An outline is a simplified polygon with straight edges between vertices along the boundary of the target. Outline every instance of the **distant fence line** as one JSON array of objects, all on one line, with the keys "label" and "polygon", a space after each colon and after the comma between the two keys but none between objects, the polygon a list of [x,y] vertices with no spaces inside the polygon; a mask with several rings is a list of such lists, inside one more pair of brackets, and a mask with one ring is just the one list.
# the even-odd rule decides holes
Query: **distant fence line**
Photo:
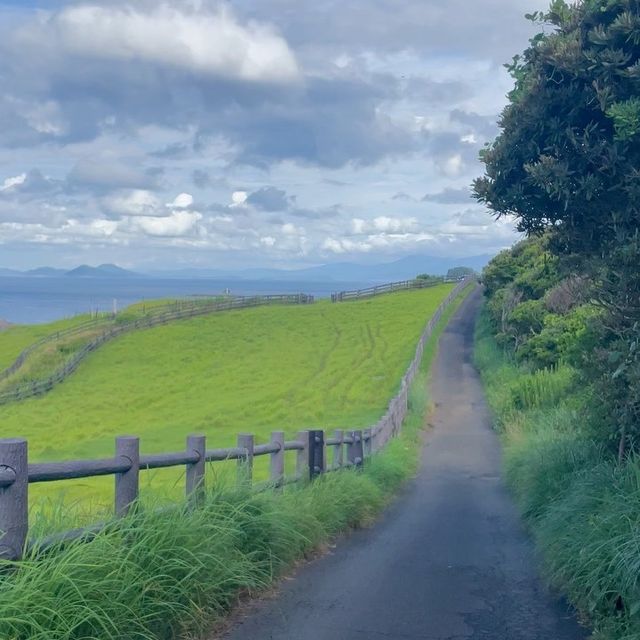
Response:
[{"label": "distant fence line", "polygon": [[40,395],[47,392],[75,371],[82,360],[104,343],[122,334],[135,329],[151,328],[175,320],[190,318],[226,310],[245,308],[273,304],[309,304],[314,302],[314,296],[302,294],[291,294],[235,297],[226,300],[196,301],[183,300],[161,307],[161,313],[155,312],[132,321],[119,324],[117,322],[91,321],[45,337],[25,349],[8,369],[0,374],[0,381],[17,372],[31,354],[40,347],[67,337],[81,334],[93,328],[107,327],[102,333],[88,342],[84,347],[75,353],[60,367],[49,376],[40,380],[27,382],[8,391],[0,393],[0,405]]},{"label": "distant fence line", "polygon": [[[115,475],[115,515],[121,517],[126,516],[139,498],[139,475],[142,470],[182,466],[186,467],[185,486],[187,500],[194,506],[200,504],[204,496],[206,462],[237,460],[238,481],[252,485],[253,458],[270,455],[270,486],[275,487],[307,478],[312,480],[324,473],[348,467],[361,467],[366,459],[384,447],[400,430],[408,411],[409,389],[419,369],[425,346],[435,327],[450,304],[472,280],[468,279],[458,283],[429,320],[419,339],[414,356],[400,384],[400,390],[390,402],[384,415],[371,427],[360,430],[335,430],[331,436],[321,429],[299,431],[295,440],[286,441],[283,431],[272,432],[269,443],[256,445],[254,434],[238,434],[236,448],[207,449],[205,435],[188,435],[185,451],[141,456],[139,437],[116,437],[115,456],[109,459],[68,461],[51,463],[29,463],[26,439],[0,439],[0,531],[4,534],[0,539],[0,558],[20,559],[27,545],[29,525],[28,484],[108,475]],[[59,543],[81,538],[88,541],[101,529],[99,525],[52,536],[35,544],[40,551]],[[290,478],[285,477],[285,455],[287,451],[296,451],[296,473]],[[327,454],[328,447],[333,449],[330,463]]]},{"label": "distant fence line", "polygon": [[432,277],[434,278],[424,279],[419,278],[384,284],[366,288],[332,293],[331,298],[332,302],[338,302],[362,299],[403,290],[420,289],[426,288],[449,282],[458,282],[458,279],[452,279],[444,277]]}]

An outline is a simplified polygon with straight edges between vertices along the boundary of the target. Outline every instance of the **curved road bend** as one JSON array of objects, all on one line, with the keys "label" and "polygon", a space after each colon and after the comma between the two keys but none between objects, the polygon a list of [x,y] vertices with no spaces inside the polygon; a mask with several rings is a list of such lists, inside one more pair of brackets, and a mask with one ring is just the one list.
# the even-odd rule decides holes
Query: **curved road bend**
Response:
[{"label": "curved road bend", "polygon": [[435,403],[434,428],[427,436],[420,472],[372,528],[358,531],[339,543],[334,552],[303,567],[292,580],[283,583],[275,599],[257,602],[225,637],[229,640],[573,640],[588,638],[566,607],[545,589],[538,576],[532,548],[501,477],[500,445],[491,425],[480,382],[472,364],[473,326],[482,295],[477,290],[463,303],[443,335],[432,379],[432,397]]}]

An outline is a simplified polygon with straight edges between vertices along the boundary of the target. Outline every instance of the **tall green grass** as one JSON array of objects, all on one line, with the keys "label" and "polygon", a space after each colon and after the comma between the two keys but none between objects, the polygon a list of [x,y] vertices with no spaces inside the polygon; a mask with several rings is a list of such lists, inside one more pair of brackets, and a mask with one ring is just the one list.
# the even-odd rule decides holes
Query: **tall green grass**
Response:
[{"label": "tall green grass", "polygon": [[620,466],[607,447],[592,438],[589,426],[589,404],[591,400],[568,367],[534,373],[518,367],[496,344],[486,317],[482,317],[477,327],[475,359],[485,384],[487,396],[503,439],[507,478],[545,560],[547,575],[594,624],[594,637],[603,640],[638,640],[640,636],[640,459],[633,457]]},{"label": "tall green grass", "polygon": [[324,475],[312,483],[291,485],[279,492],[269,491],[253,492],[220,482],[208,490],[204,507],[193,511],[184,505],[157,510],[141,507],[134,515],[111,523],[90,543],[75,542],[40,555],[35,548],[29,556],[0,574],[0,638],[14,640],[149,640],[203,637],[232,608],[242,594],[253,594],[265,588],[295,562],[323,546],[345,529],[367,525],[406,479],[416,472],[422,429],[429,404],[426,389],[428,368],[435,354],[435,344],[442,327],[460,303],[459,299],[447,312],[426,348],[420,371],[410,390],[409,413],[401,435],[389,443],[385,450],[368,460],[362,472],[346,470]]}]

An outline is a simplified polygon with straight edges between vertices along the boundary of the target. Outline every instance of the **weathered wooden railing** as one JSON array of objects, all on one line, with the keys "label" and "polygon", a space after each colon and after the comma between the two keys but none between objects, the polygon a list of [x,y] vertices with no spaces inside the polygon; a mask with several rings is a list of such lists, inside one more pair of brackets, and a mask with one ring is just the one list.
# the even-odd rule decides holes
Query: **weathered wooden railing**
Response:
[{"label": "weathered wooden railing", "polygon": [[[385,413],[374,426],[360,430],[335,430],[331,436],[321,429],[300,431],[295,439],[287,441],[283,431],[272,432],[269,443],[256,444],[253,434],[238,434],[236,448],[207,449],[205,435],[189,435],[185,451],[141,456],[139,437],[125,436],[116,438],[114,457],[96,460],[82,460],[47,463],[28,463],[28,442],[23,439],[0,439],[0,558],[19,559],[27,545],[29,524],[28,484],[110,475],[115,476],[115,515],[124,517],[139,498],[139,475],[141,471],[169,467],[185,467],[185,491],[188,500],[197,505],[204,496],[206,463],[236,460],[238,465],[238,482],[252,483],[254,458],[261,456],[270,456],[270,484],[275,487],[305,478],[312,479],[326,472],[349,467],[361,467],[367,458],[384,447],[389,440],[398,433],[407,414],[409,403],[409,388],[418,371],[426,342],[448,306],[470,281],[459,282],[429,320],[419,339],[414,357],[401,381],[400,390],[390,402]],[[89,536],[96,533],[97,527],[72,531],[51,538],[51,542]],[[285,455],[286,451],[294,451],[296,456],[295,474],[288,479],[285,475]],[[328,447],[334,449],[329,464],[327,453]],[[39,541],[39,549],[51,543]]]},{"label": "weathered wooden railing", "polygon": [[37,380],[25,382],[5,392],[0,392],[0,405],[46,393],[74,372],[84,358],[103,344],[131,330],[149,328],[161,325],[174,320],[185,319],[227,310],[274,304],[309,304],[314,302],[314,296],[301,294],[286,294],[236,297],[221,300],[216,298],[210,301],[196,300],[186,300],[162,307],[160,313],[155,311],[136,319],[122,323],[114,322],[107,324],[103,322],[84,323],[65,331],[52,334],[27,347],[18,357],[14,363],[0,375],[0,380],[16,373],[30,355],[38,348],[48,343],[81,334],[91,329],[104,327],[103,331],[75,353],[62,365],[47,377]]},{"label": "weathered wooden railing", "polygon": [[383,284],[362,289],[337,292],[331,295],[332,302],[338,302],[361,299],[398,291],[416,289],[422,289],[438,285],[444,283],[457,281],[441,277],[434,277],[429,279],[416,278],[415,279]]}]

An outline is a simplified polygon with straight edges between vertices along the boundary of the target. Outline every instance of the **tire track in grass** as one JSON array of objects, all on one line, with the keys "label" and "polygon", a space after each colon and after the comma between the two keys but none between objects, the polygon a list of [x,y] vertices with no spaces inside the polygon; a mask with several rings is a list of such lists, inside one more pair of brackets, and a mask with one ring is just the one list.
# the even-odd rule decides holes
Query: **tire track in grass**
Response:
[{"label": "tire track in grass", "polygon": [[301,379],[286,392],[282,395],[294,406],[299,406],[307,397],[296,400],[296,395],[313,383],[326,370],[330,356],[338,349],[341,343],[343,335],[343,331],[339,324],[334,321],[330,321],[324,311],[321,316],[330,323],[333,330],[333,338],[331,343],[327,349],[322,351],[317,367],[305,377]]},{"label": "tire track in grass", "polygon": [[[363,339],[363,347],[368,348],[363,355],[352,364],[351,370],[354,374],[364,368],[374,357],[376,349],[376,342],[372,331],[370,322],[366,322],[360,334]],[[353,375],[345,386],[343,393],[343,405],[348,402],[349,395],[355,386],[363,377],[359,375]]]}]

